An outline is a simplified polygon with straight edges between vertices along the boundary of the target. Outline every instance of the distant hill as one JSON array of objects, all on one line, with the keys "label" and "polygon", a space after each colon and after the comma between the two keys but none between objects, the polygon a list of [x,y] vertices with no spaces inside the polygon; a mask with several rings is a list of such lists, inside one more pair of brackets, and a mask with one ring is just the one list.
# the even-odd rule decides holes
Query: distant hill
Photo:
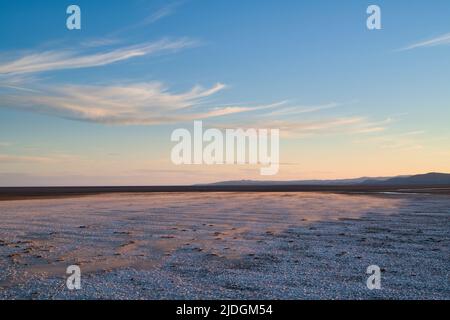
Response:
[{"label": "distant hill", "polygon": [[226,181],[209,184],[206,184],[210,186],[296,186],[294,185],[303,186],[339,186],[356,185],[367,186],[371,185],[376,186],[393,186],[397,185],[408,186],[418,186],[422,185],[431,186],[450,185],[450,174],[440,173],[429,173],[427,174],[423,174],[407,176],[387,177],[364,177],[352,179],[324,180],[305,180],[283,181],[268,181],[246,180]]},{"label": "distant hill", "polygon": [[369,180],[383,181],[384,180],[390,179],[390,177],[382,177],[376,178],[363,177],[359,178],[351,179],[327,180],[304,180],[282,181],[269,181],[247,180],[243,180],[225,181],[214,183],[208,184],[206,185],[221,186],[262,186],[285,185],[350,185],[359,184]]},{"label": "distant hill", "polygon": [[393,186],[397,185],[412,186],[421,186],[419,185],[429,186],[450,185],[450,174],[440,173],[429,173],[427,174],[423,174],[406,177],[395,177],[388,179],[384,181],[372,180],[370,179],[363,182],[362,184],[367,185],[372,185]]}]

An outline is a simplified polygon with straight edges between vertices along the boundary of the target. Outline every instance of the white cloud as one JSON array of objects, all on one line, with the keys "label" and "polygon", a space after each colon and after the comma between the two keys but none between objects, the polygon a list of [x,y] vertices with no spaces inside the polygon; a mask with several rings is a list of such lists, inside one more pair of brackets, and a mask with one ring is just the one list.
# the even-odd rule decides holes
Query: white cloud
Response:
[{"label": "white cloud", "polygon": [[91,54],[60,50],[30,53],[11,61],[0,61],[0,88],[2,95],[0,107],[14,108],[29,111],[46,114],[68,119],[109,124],[134,125],[150,125],[183,122],[271,108],[284,104],[285,102],[275,104],[252,107],[239,105],[228,105],[221,107],[215,107],[208,104],[207,98],[219,92],[225,88],[224,84],[218,83],[210,88],[195,86],[190,90],[180,93],[171,92],[159,82],[139,82],[115,85],[69,85],[51,84],[41,79],[36,79],[36,73],[67,69],[82,68],[101,66],[140,56],[181,49],[196,44],[192,41],[183,39],[175,41],[162,40],[162,41]]},{"label": "white cloud", "polygon": [[224,84],[218,83],[210,88],[196,86],[190,90],[180,93],[171,92],[159,82],[151,82],[122,85],[100,86],[87,85],[83,86],[75,85],[69,85],[57,87],[41,86],[37,92],[17,91],[5,93],[0,103],[0,107],[9,107],[46,114],[68,119],[94,122],[108,124],[133,125],[151,125],[182,122],[197,120],[276,107],[282,103],[252,107],[242,106],[206,107],[202,105],[201,111],[197,111],[202,101],[226,88]]},{"label": "white cloud", "polygon": [[198,42],[188,39],[180,39],[176,40],[163,40],[126,47],[104,52],[99,52],[90,54],[67,50],[61,50],[37,52],[26,54],[14,60],[6,61],[4,60],[0,61],[0,75],[12,75],[52,71],[59,70],[85,68],[102,66],[137,57],[166,52],[172,52],[196,45]]},{"label": "white cloud", "polygon": [[[369,133],[385,130],[382,125],[371,124],[363,118],[357,117],[326,119],[299,122],[293,121],[292,116],[338,107],[340,104],[334,102],[315,106],[289,106],[286,101],[256,106],[234,105],[215,106],[210,104],[209,98],[225,88],[224,84],[219,83],[209,88],[198,86],[181,93],[170,92],[161,82],[140,82],[112,85],[55,85],[36,80],[35,73],[67,69],[95,67],[146,55],[178,50],[195,45],[195,42],[187,39],[172,41],[166,40],[88,54],[84,52],[59,50],[30,53],[9,61],[0,60],[0,88],[2,92],[0,107],[13,108],[45,114],[67,119],[107,124],[126,125],[152,125],[185,122],[260,110],[270,110],[259,115],[271,116],[270,123],[260,123],[260,127],[277,127],[288,134],[307,135],[329,133],[353,130],[352,133]],[[160,15],[169,14],[164,11]],[[252,127],[258,124],[253,123]]]},{"label": "white cloud", "polygon": [[413,44],[399,50],[400,51],[405,51],[415,49],[417,48],[430,47],[445,45],[449,45],[450,43],[450,32],[446,34],[442,35],[435,38],[420,42]]}]

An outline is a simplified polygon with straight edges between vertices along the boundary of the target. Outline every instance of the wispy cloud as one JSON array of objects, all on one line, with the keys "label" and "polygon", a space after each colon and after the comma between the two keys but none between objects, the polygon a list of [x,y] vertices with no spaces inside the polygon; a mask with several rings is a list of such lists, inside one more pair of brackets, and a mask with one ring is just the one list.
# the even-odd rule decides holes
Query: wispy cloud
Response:
[{"label": "wispy cloud", "polygon": [[180,5],[180,2],[175,2],[166,5],[157,10],[150,15],[145,19],[142,21],[141,25],[145,25],[154,23],[161,19],[162,19],[173,14],[178,6]]},{"label": "wispy cloud", "polygon": [[108,46],[115,45],[121,42],[125,35],[130,33],[131,30],[142,28],[146,26],[157,22],[158,21],[175,13],[176,9],[183,3],[180,2],[173,2],[165,5],[154,11],[139,22],[133,24],[114,31],[100,38],[95,38],[84,41],[80,44],[83,46],[89,48],[103,47]]},{"label": "wispy cloud", "polygon": [[308,113],[311,113],[319,111],[328,109],[335,108],[341,105],[341,104],[333,102],[328,104],[313,106],[291,106],[283,108],[264,114],[264,116],[290,116]]},{"label": "wispy cloud", "polygon": [[355,116],[353,117],[342,117],[309,121],[304,121],[300,122],[287,120],[288,121],[275,121],[271,126],[278,125],[282,131],[286,133],[286,135],[294,137],[329,134],[348,133],[355,130],[368,127],[368,123],[366,119],[367,118]]},{"label": "wispy cloud", "polygon": [[151,125],[182,122],[209,118],[276,107],[281,103],[258,106],[238,106],[213,107],[206,108],[202,105],[202,111],[197,111],[197,106],[207,98],[225,89],[225,84],[218,83],[210,88],[204,88],[197,85],[188,91],[180,93],[172,93],[162,84],[158,82],[149,83],[138,83],[123,85],[101,86],[86,85],[82,86],[74,85],[68,85],[59,87],[51,86],[40,88],[40,93],[28,92],[11,92],[4,94],[0,106],[14,108],[46,114],[68,119],[110,124],[131,125]]},{"label": "wispy cloud", "polygon": [[67,119],[109,124],[132,125],[150,125],[191,121],[229,115],[239,113],[274,108],[285,104],[286,102],[256,106],[236,105],[215,106],[209,103],[207,98],[223,90],[226,85],[219,83],[207,89],[200,86],[195,86],[190,90],[179,93],[170,92],[161,82],[137,82],[125,84],[97,85],[84,85],[54,84],[44,81],[36,81],[36,74],[58,70],[104,66],[113,63],[141,56],[179,50],[198,43],[187,38],[173,41],[165,40],[107,51],[102,51],[88,54],[84,52],[60,50],[28,53],[13,60],[5,61],[0,59],[0,88],[2,95],[0,107],[13,108],[45,114]]},{"label": "wispy cloud", "polygon": [[[167,4],[155,10],[151,10],[149,15],[148,13],[142,20],[135,23],[126,26],[114,31],[110,33],[105,37],[108,39],[117,39],[118,37],[123,38],[124,35],[129,36],[131,31],[133,31],[136,29],[140,29],[149,25],[157,22],[164,18],[169,16],[175,13],[176,9],[182,4],[182,0],[178,2],[175,2]],[[102,39],[98,39],[100,41],[94,40],[93,44],[102,44]],[[146,9],[141,10],[145,13],[148,10]]]},{"label": "wispy cloud", "polygon": [[449,33],[430,39],[416,43],[410,45],[406,47],[400,49],[397,51],[405,51],[414,49],[418,48],[431,47],[446,45],[450,45],[450,33]]},{"label": "wispy cloud", "polygon": [[[248,123],[242,123],[238,125],[234,124],[233,127],[249,128],[254,127],[280,129],[281,134],[287,138],[300,138],[331,135],[344,134],[352,135],[357,134],[368,134],[387,130],[386,129],[386,124],[390,122],[390,118],[382,121],[370,121],[367,117],[357,116],[342,116],[340,117],[333,117],[324,119],[312,120],[275,119],[269,121]],[[229,125],[225,124],[220,127],[225,128],[229,127]]]},{"label": "wispy cloud", "polygon": [[14,164],[19,163],[47,163],[52,161],[52,159],[50,158],[44,157],[28,156],[10,155],[0,154],[0,163],[10,163]]},{"label": "wispy cloud", "polygon": [[197,45],[197,41],[187,39],[169,40],[165,39],[159,41],[115,49],[110,51],[93,53],[81,53],[76,51],[64,50],[59,50],[29,53],[11,61],[0,60],[0,75],[12,75],[42,72],[59,70],[85,68],[103,66],[137,57],[168,52],[174,52],[179,50]]},{"label": "wispy cloud", "polygon": [[[107,50],[71,51],[66,49],[26,53],[13,60],[0,59],[0,87],[2,95],[0,107],[13,108],[44,114],[66,119],[116,125],[154,125],[187,122],[248,112],[263,111],[255,114],[262,116],[271,116],[270,121],[265,121],[242,117],[239,119],[249,119],[251,127],[278,128],[287,136],[300,136],[333,133],[371,133],[385,130],[384,123],[373,123],[362,117],[342,117],[309,121],[293,121],[293,116],[339,107],[341,104],[334,102],[322,105],[302,106],[290,106],[287,101],[258,105],[235,104],[213,105],[210,98],[226,88],[225,84],[218,83],[209,88],[198,86],[183,92],[173,92],[160,82],[138,82],[103,85],[85,84],[87,85],[51,84],[44,81],[33,81],[36,74],[59,70],[98,67],[142,56],[176,51],[197,45],[198,42],[188,39],[166,40]],[[171,13],[176,5],[171,5],[154,14],[149,21],[154,21]],[[114,44],[107,41],[93,44],[93,47]],[[4,156],[3,161],[11,159]]]}]

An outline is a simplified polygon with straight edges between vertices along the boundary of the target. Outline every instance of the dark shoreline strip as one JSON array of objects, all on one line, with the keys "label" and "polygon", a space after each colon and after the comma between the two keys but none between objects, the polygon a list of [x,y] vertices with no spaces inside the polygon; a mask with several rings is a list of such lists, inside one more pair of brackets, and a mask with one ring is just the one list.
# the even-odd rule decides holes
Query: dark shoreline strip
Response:
[{"label": "dark shoreline strip", "polygon": [[321,192],[344,193],[380,193],[385,192],[408,193],[426,193],[450,195],[450,185],[434,186],[361,186],[356,185],[352,186],[333,186],[283,185],[265,186],[130,186],[100,187],[0,187],[0,201],[13,200],[68,197],[113,193],[175,193],[198,192]]}]

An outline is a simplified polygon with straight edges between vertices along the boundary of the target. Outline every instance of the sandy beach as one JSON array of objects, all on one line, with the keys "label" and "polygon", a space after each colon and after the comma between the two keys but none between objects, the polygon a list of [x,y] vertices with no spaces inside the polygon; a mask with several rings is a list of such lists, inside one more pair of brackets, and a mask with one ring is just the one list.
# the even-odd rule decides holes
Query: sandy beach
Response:
[{"label": "sandy beach", "polygon": [[[190,193],[119,193],[72,197],[6,201],[0,201],[0,299],[450,299],[449,267],[450,255],[450,197],[445,194],[392,193],[354,194],[287,192],[270,193],[224,192],[210,193],[194,192]],[[366,286],[366,267],[377,264],[382,270],[382,290],[368,290]],[[70,265],[79,265],[82,273],[82,289],[70,291],[66,287],[66,268]]]}]

